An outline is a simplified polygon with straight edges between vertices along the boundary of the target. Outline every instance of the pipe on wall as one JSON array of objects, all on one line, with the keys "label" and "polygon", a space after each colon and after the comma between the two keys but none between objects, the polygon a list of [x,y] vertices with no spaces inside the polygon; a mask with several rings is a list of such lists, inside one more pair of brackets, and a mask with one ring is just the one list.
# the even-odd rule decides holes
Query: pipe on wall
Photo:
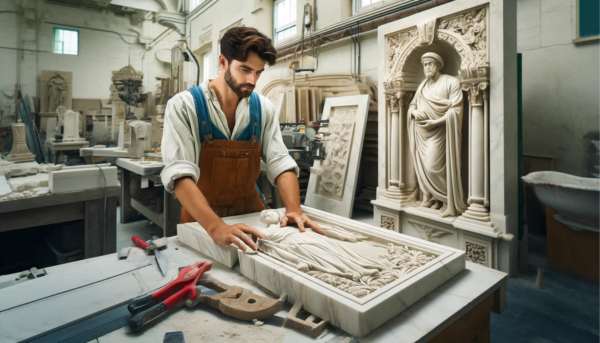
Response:
[{"label": "pipe on wall", "polygon": [[[374,30],[383,25],[412,15],[453,1],[455,0],[431,0],[420,5],[405,9],[398,12],[387,15],[361,23],[359,21],[348,27],[318,38],[319,45],[322,43],[329,43],[356,35],[356,31],[357,25],[359,34]],[[295,46],[279,51],[277,55],[277,59],[297,53],[300,50],[312,50],[314,43],[312,41],[308,43],[300,43]]]}]

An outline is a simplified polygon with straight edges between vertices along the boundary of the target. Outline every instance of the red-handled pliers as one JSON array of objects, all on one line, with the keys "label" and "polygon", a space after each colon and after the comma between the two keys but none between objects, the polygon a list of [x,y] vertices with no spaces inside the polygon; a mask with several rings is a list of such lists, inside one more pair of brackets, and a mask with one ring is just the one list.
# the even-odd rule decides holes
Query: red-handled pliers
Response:
[{"label": "red-handled pliers", "polygon": [[159,315],[177,304],[184,299],[196,299],[196,284],[201,276],[212,268],[211,262],[203,261],[198,261],[193,264],[182,269],[179,273],[178,277],[164,288],[153,294],[142,297],[134,300],[128,305],[128,309],[132,316],[129,325],[130,329],[135,332],[139,330],[147,323]]}]

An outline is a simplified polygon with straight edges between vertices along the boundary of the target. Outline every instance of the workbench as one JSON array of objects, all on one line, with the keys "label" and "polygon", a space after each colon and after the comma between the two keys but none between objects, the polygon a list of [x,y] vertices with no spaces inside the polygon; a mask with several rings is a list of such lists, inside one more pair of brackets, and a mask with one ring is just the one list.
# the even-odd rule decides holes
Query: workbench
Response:
[{"label": "workbench", "polygon": [[106,223],[104,218],[105,188],[62,193],[0,202],[0,232],[8,231],[85,219],[84,257],[88,258],[116,252],[116,214],[117,198],[121,189],[120,187],[108,187],[106,191]]},{"label": "workbench", "polygon": [[[138,212],[151,221],[163,229],[165,237],[175,236],[177,233],[176,225],[180,223],[180,216],[181,204],[172,194],[167,192],[162,185],[160,178],[160,174],[164,168],[164,163],[155,161],[140,161],[139,159],[121,158],[117,158],[116,165],[121,169],[121,178],[122,190],[120,207],[121,215],[121,223],[125,223],[139,219]],[[162,198],[159,198],[149,206],[139,199],[132,197],[132,188],[137,189],[141,188],[142,177],[150,180],[148,187],[161,187],[157,191],[162,193]],[[156,201],[163,202],[157,206]]]},{"label": "workbench", "polygon": [[[282,326],[291,304],[271,318],[264,321],[265,325],[261,327],[229,317],[203,304],[191,309],[187,307],[172,309],[137,333],[131,333],[127,326],[128,314],[125,308],[130,299],[163,287],[177,276],[178,269],[195,261],[211,259],[177,241],[176,237],[169,237],[167,249],[162,251],[169,259],[168,275],[163,278],[156,267],[153,256],[137,255],[121,261],[114,254],[47,268],[48,275],[0,290],[0,299],[12,299],[10,305],[0,306],[0,331],[6,342],[39,337],[56,341],[76,336],[82,341],[91,341],[93,333],[113,324],[112,332],[98,334],[98,342],[162,342],[166,332],[182,331],[187,342],[226,342],[236,340],[250,342],[339,342],[352,340],[348,334],[331,326],[322,337],[314,339]],[[506,274],[467,261],[466,269],[389,321],[358,341],[365,342],[459,342],[467,341],[490,342],[490,311],[501,312],[506,308]],[[236,265],[232,270],[213,260],[212,276],[227,284],[247,288],[259,295],[276,298],[242,275]],[[93,316],[110,324],[91,323],[92,319],[80,321]],[[122,308],[120,318],[109,318],[110,314]],[[0,277],[0,283],[15,277],[10,275]],[[17,290],[23,299],[11,297]],[[28,316],[26,321],[18,316]]]}]

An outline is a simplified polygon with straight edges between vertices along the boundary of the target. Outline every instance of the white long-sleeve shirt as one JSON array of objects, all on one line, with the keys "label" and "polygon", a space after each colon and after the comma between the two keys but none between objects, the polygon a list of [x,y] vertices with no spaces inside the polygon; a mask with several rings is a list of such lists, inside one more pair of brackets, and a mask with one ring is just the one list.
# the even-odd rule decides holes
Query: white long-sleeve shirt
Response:
[{"label": "white long-sleeve shirt", "polygon": [[[168,101],[165,113],[165,118],[162,142],[162,155],[165,166],[161,174],[161,178],[167,192],[173,192],[175,181],[182,177],[191,177],[196,184],[200,176],[199,162],[201,146],[199,136],[198,121],[193,96],[188,90],[176,95]],[[261,158],[266,166],[267,179],[273,184],[278,176],[285,171],[294,170],[298,176],[299,169],[282,140],[278,119],[275,115],[275,110],[270,100],[260,95],[262,114],[262,128],[260,141],[261,147]],[[233,136],[229,129],[226,117],[221,108],[215,93],[206,81],[201,86],[206,99],[213,127],[217,128],[229,138],[235,140],[250,123],[249,109],[249,98],[242,99],[237,106]]]}]

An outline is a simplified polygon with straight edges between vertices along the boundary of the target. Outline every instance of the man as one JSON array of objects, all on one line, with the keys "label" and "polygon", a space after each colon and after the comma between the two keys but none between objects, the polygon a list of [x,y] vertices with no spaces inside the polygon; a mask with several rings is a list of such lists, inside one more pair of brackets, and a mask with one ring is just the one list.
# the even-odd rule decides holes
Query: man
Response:
[{"label": "man", "polygon": [[441,74],[440,70],[444,67],[444,61],[438,54],[429,52],[423,55],[421,60],[426,78],[419,86],[411,103],[408,110],[409,134],[409,141],[421,194],[421,206],[440,210],[441,217],[457,216],[464,212],[467,208],[464,198],[460,174],[461,160],[461,127],[463,112],[463,99],[460,81],[455,77],[449,75]]},{"label": "man", "polygon": [[219,217],[256,212],[265,209],[255,183],[260,173],[260,158],[265,162],[268,181],[277,184],[287,212],[280,224],[281,228],[294,222],[303,233],[306,226],[323,235],[321,228],[307,217],[300,208],[299,187],[296,174],[298,169],[283,142],[274,108],[268,99],[252,92],[266,64],[273,65],[276,59],[276,52],[269,38],[253,28],[239,27],[228,30],[221,40],[221,54],[218,61],[222,71],[218,77],[176,95],[167,103],[162,144],[162,153],[165,164],[161,177],[167,191],[174,192],[182,204],[181,223],[197,221],[203,226],[217,245],[235,244],[244,252],[248,246],[256,251],[258,245],[246,234],[250,234],[255,238],[264,238],[260,231],[242,224],[227,225]]}]

